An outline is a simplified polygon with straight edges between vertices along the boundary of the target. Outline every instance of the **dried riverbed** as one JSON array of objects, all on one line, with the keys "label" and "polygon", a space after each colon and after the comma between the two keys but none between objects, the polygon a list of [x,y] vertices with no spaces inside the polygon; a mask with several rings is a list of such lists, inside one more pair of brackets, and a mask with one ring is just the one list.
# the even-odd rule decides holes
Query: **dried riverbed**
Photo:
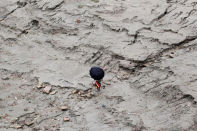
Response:
[{"label": "dried riverbed", "polygon": [[[28,131],[47,130],[51,131],[60,130],[70,131],[74,130],[79,131],[152,131],[193,131],[197,130],[197,115],[196,110],[197,84],[197,0],[87,0],[0,0],[0,77],[0,130],[5,131],[21,130]],[[93,81],[89,75],[89,69],[93,66],[99,66],[106,70],[106,75],[103,80],[104,89],[97,93],[93,85]]]}]

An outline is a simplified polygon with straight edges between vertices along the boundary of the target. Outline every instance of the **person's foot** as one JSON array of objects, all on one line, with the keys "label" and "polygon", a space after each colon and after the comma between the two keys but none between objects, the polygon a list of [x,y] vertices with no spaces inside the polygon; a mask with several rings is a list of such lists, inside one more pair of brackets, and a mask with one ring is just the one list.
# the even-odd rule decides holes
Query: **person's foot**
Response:
[{"label": "person's foot", "polygon": [[96,90],[96,92],[99,92],[101,90]]}]

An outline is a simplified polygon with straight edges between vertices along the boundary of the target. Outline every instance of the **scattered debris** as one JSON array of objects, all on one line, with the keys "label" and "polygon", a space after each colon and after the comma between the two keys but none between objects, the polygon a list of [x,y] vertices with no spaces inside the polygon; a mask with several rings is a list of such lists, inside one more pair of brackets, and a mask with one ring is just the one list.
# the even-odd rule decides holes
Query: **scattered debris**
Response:
[{"label": "scattered debris", "polygon": [[98,2],[100,1],[98,0],[90,0],[97,3]]},{"label": "scattered debris", "polygon": [[169,54],[169,58],[173,58],[173,55],[171,54]]},{"label": "scattered debris", "polygon": [[[132,124],[129,122],[128,121],[126,125],[129,126]],[[137,131],[138,129],[137,130],[135,129],[134,131],[136,130]]]},{"label": "scattered debris", "polygon": [[25,121],[25,125],[29,126],[33,124],[33,122],[29,121]]},{"label": "scattered debris", "polygon": [[25,120],[21,120],[23,121],[18,121],[18,124],[22,126],[23,125],[25,124]]},{"label": "scattered debris", "polygon": [[61,110],[64,111],[68,109],[66,106],[61,106]]},{"label": "scattered debris", "polygon": [[72,94],[74,94],[78,91],[76,90],[72,92],[74,93]]},{"label": "scattered debris", "polygon": [[25,108],[24,111],[28,111],[28,108]]},{"label": "scattered debris", "polygon": [[48,94],[51,90],[52,88],[50,86],[46,86],[43,91],[43,92]]},{"label": "scattered debris", "polygon": [[2,80],[9,80],[9,77],[2,77]]},{"label": "scattered debris", "polygon": [[86,95],[82,94],[81,97],[86,97]]},{"label": "scattered debris", "polygon": [[146,67],[149,67],[150,65],[150,63],[142,64]]},{"label": "scattered debris", "polygon": [[41,83],[40,81],[37,87],[38,89],[44,86],[42,86],[42,81]]},{"label": "scattered debris", "polygon": [[102,106],[103,107],[105,107],[104,103]]},{"label": "scattered debris", "polygon": [[80,116],[80,113],[78,112],[75,113],[76,116]]},{"label": "scattered debris", "polygon": [[78,8],[83,8],[83,5],[78,5]]},{"label": "scattered debris", "polygon": [[49,94],[52,95],[53,95],[57,93],[57,91],[54,91]]},{"label": "scattered debris", "polygon": [[79,90],[74,90],[73,93],[74,94],[79,92]]},{"label": "scattered debris", "polygon": [[22,127],[23,126],[16,126],[13,128],[18,129]]},{"label": "scattered debris", "polygon": [[61,94],[65,94],[67,92],[65,91]]},{"label": "scattered debris", "polygon": [[66,122],[70,120],[69,118],[65,118],[63,119],[65,123]]},{"label": "scattered debris", "polygon": [[81,21],[79,20],[77,20],[77,23],[81,23]]}]

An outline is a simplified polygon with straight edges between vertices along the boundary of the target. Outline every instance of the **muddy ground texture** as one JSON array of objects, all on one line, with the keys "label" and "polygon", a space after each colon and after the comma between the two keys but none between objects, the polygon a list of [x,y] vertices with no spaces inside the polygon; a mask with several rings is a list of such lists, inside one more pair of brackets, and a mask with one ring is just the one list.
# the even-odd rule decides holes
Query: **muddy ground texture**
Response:
[{"label": "muddy ground texture", "polygon": [[[16,130],[33,131],[41,130],[90,131],[193,131],[197,130],[197,62],[197,4],[196,0],[0,0],[0,111],[0,130],[12,131]],[[89,75],[89,69],[93,66],[99,66],[106,70],[106,75],[103,80],[104,89],[97,93],[93,84],[94,82]]]}]

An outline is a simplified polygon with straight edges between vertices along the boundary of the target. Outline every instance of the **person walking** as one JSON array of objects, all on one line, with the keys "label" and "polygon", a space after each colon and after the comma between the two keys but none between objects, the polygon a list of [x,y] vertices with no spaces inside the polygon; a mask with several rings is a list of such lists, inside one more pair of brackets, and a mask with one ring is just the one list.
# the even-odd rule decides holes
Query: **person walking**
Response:
[{"label": "person walking", "polygon": [[95,81],[95,86],[97,90],[97,92],[100,91],[101,85],[101,81],[103,78],[105,74],[105,72],[103,71],[104,70],[99,67],[92,67],[90,70],[90,75],[96,82]]}]

